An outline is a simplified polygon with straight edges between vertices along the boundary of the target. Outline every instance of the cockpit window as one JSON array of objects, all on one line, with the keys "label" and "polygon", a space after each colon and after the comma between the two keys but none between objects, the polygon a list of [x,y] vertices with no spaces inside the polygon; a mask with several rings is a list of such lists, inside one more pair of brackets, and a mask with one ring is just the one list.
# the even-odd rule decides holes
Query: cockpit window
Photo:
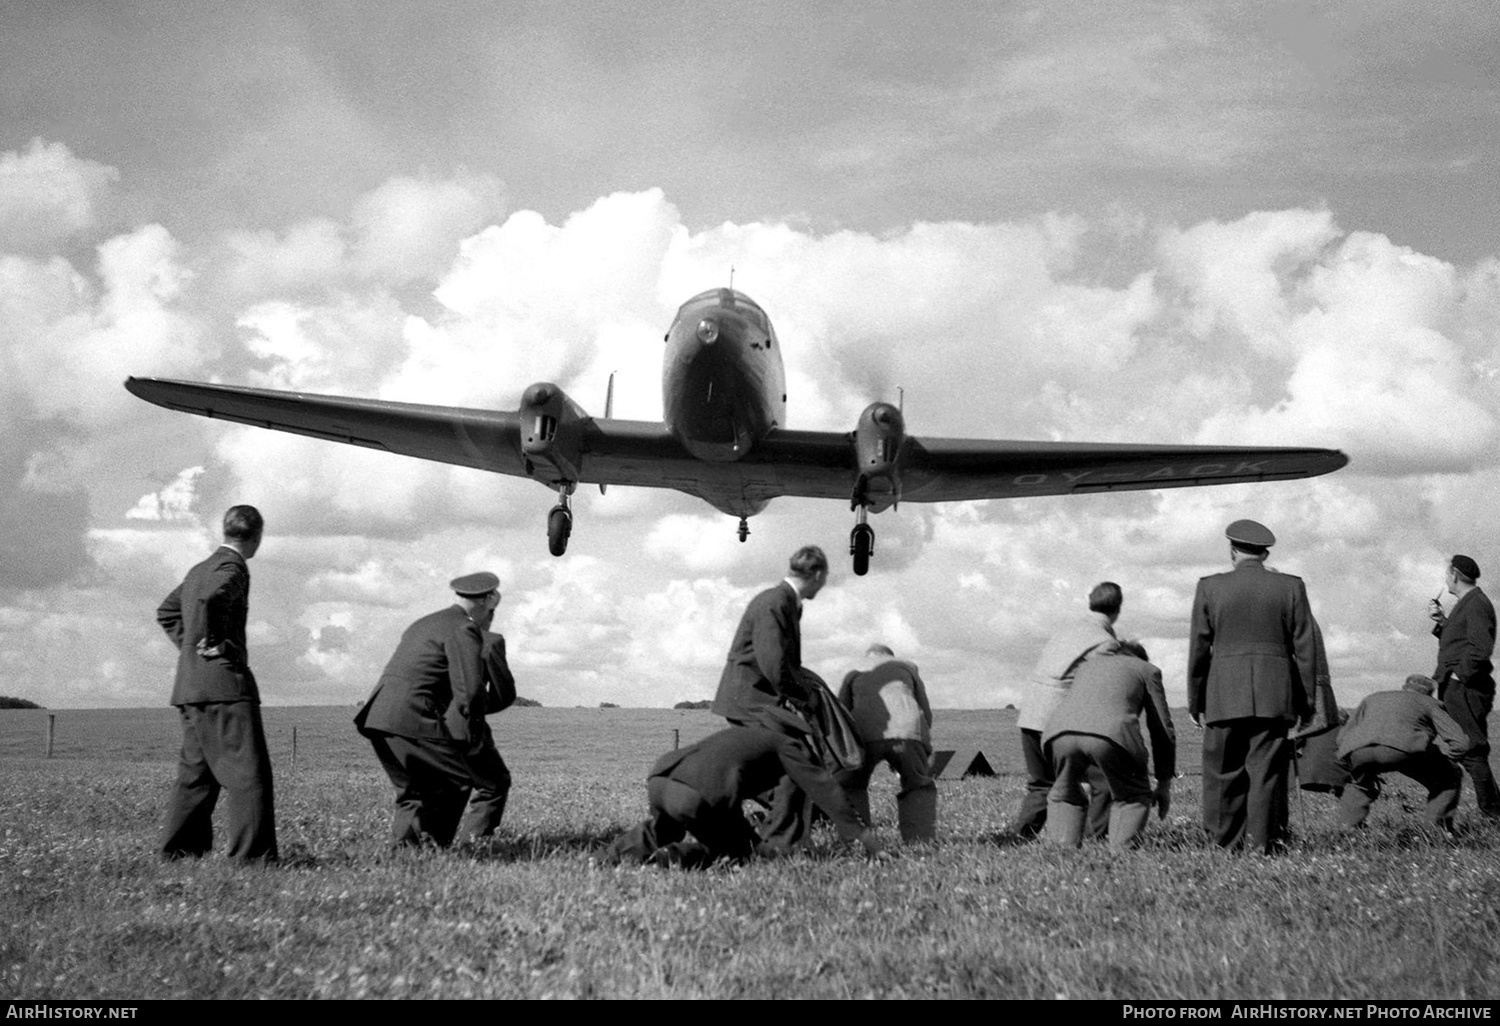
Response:
[{"label": "cockpit window", "polygon": [[746,317],[763,332],[770,332],[769,323],[765,314],[755,302],[744,294],[728,288],[720,288],[705,291],[693,297],[684,304],[673,323],[681,319],[683,310],[712,300],[721,308],[733,310]]}]

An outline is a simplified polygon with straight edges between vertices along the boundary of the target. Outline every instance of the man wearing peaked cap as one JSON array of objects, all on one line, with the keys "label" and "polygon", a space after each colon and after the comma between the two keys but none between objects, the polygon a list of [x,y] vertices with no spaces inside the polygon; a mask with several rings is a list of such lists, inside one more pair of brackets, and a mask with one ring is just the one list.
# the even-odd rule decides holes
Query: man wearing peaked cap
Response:
[{"label": "man wearing peaked cap", "polygon": [[499,579],[495,574],[488,572],[479,572],[455,578],[450,582],[450,587],[459,597],[475,599],[481,598],[499,590]]},{"label": "man wearing peaked cap", "polygon": [[512,778],[495,746],[485,715],[503,710],[515,700],[514,680],[507,665],[504,637],[487,631],[500,601],[499,580],[493,573],[479,571],[450,581],[457,603],[419,619],[404,632],[375,689],[354,720],[361,734],[368,738],[397,792],[392,827],[394,845],[471,843],[493,835],[502,818]]},{"label": "man wearing peaked cap", "polygon": [[1233,570],[1199,579],[1192,609],[1188,674],[1189,712],[1203,729],[1203,821],[1218,845],[1235,850],[1273,851],[1284,841],[1291,748],[1287,730],[1313,713],[1316,683],[1316,649],[1313,620],[1302,579],[1270,570],[1263,564],[1276,536],[1257,521],[1238,520],[1227,527]]},{"label": "man wearing peaked cap", "polygon": [[1274,545],[1276,540],[1274,535],[1269,529],[1255,521],[1245,519],[1232,522],[1226,530],[1226,537],[1232,542],[1247,547],[1261,549],[1268,549]]},{"label": "man wearing peaked cap", "polygon": [[1435,623],[1432,632],[1439,640],[1438,664],[1433,676],[1438,685],[1438,700],[1464,731],[1472,744],[1460,761],[1474,783],[1478,808],[1490,819],[1500,818],[1500,792],[1489,764],[1488,716],[1493,706],[1495,691],[1492,660],[1496,639],[1496,613],[1490,599],[1477,584],[1481,572],[1476,560],[1466,555],[1454,555],[1446,571],[1446,590],[1458,599],[1451,612],[1445,615],[1437,599],[1430,602],[1429,614]]}]

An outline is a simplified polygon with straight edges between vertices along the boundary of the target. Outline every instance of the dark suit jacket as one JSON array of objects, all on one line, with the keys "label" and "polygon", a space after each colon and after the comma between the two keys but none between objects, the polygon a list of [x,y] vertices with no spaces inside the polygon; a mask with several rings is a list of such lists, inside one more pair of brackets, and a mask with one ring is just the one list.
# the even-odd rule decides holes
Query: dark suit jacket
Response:
[{"label": "dark suit jacket", "polygon": [[735,632],[711,711],[715,714],[737,722],[749,722],[757,706],[774,705],[782,696],[804,703],[809,694],[801,682],[800,611],[798,596],[789,583],[784,581],[776,586],[760,593],[750,602]]},{"label": "dark suit jacket", "polygon": [[865,671],[851,671],[844,676],[837,698],[851,712],[861,740],[867,742],[889,738],[929,742],[932,713],[925,685],[915,664],[906,660],[888,659]]},{"label": "dark suit jacket", "polygon": [[[245,635],[250,577],[244,556],[229,546],[222,546],[190,570],[183,581],[161,604],[156,613],[158,622],[180,651],[171,702],[175,706],[212,702],[259,701],[258,687],[248,664]],[[200,641],[207,647],[222,647],[220,654],[206,658],[198,652]]]},{"label": "dark suit jacket", "polygon": [[1071,686],[1051,714],[1043,734],[1044,743],[1063,733],[1078,733],[1104,737],[1129,752],[1144,768],[1147,764],[1147,754],[1139,723],[1144,712],[1150,737],[1156,780],[1169,780],[1175,775],[1175,732],[1164,692],[1160,668],[1125,652],[1093,656],[1077,666]]},{"label": "dark suit jacket", "polygon": [[1485,689],[1484,681],[1492,681],[1493,668],[1491,660],[1496,641],[1496,615],[1492,602],[1485,593],[1476,587],[1460,598],[1443,624],[1434,626],[1433,632],[1439,639],[1438,665],[1432,677],[1441,685],[1450,672],[1464,683],[1474,678],[1481,689]]},{"label": "dark suit jacket", "polygon": [[470,742],[485,736],[486,686],[483,632],[458,604],[418,619],[404,633],[370,698],[354,719],[361,733],[378,732],[406,737]]},{"label": "dark suit jacket", "polygon": [[1305,588],[1301,578],[1269,570],[1257,560],[1247,560],[1228,572],[1199,579],[1193,606],[1188,669],[1189,711],[1211,724],[1246,718],[1268,718],[1295,722],[1312,715],[1316,685],[1316,647],[1313,624]]},{"label": "dark suit jacket", "polygon": [[1379,744],[1415,755],[1423,754],[1436,740],[1444,754],[1451,759],[1458,759],[1472,747],[1468,736],[1435,699],[1427,695],[1404,690],[1380,692],[1366,696],[1340,731],[1337,755],[1342,759],[1357,749],[1369,745]]},{"label": "dark suit jacket", "polygon": [[864,826],[842,788],[801,742],[786,734],[757,726],[735,726],[720,731],[692,745],[663,755],[652,767],[649,777],[666,777],[693,788],[715,811],[737,810],[742,801],[775,788],[783,775],[790,777],[830,818],[845,839],[856,837]]}]

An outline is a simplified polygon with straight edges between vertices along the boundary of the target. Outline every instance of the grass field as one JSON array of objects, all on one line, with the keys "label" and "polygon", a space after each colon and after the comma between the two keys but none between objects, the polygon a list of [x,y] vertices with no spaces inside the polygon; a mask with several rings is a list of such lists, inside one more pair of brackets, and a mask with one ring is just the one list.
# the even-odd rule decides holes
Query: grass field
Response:
[{"label": "grass field", "polygon": [[[937,748],[982,748],[1001,775],[939,784],[943,845],[871,864],[822,835],[806,856],[704,873],[598,869],[589,858],[611,835],[644,814],[644,769],[659,752],[713,732],[721,722],[702,711],[514,709],[491,720],[516,781],[500,850],[481,860],[442,852],[386,853],[390,787],[342,707],[266,709],[276,776],[282,868],[244,871],[217,859],[162,865],[152,853],[178,744],[173,710],[58,711],[54,759],[42,758],[46,712],[0,711],[0,998],[501,997],[1500,998],[1500,831],[1480,826],[1455,842],[1430,843],[1415,828],[1421,798],[1407,781],[1388,790],[1362,837],[1337,835],[1327,796],[1294,797],[1292,853],[1280,858],[1234,857],[1205,846],[1198,820],[1197,734],[1179,713],[1184,770],[1168,822],[1153,821],[1144,849],[1122,854],[1091,846],[1076,853],[995,843],[1022,790],[1013,712],[939,712]],[[871,797],[880,827],[893,834],[894,780],[880,770]]]}]

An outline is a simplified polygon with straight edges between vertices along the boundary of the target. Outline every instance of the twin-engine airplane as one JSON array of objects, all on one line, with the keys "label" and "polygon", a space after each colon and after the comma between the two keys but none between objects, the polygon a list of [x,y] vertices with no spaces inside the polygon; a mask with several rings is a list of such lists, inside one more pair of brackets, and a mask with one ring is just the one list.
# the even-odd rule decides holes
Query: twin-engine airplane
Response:
[{"label": "twin-engine airplane", "polygon": [[701,293],[681,306],[665,337],[663,423],[610,419],[611,395],[603,418],[591,417],[555,384],[541,381],[525,389],[517,412],[456,408],[135,377],[124,386],[139,397],[168,409],[537,480],[559,494],[548,518],[549,551],[563,555],[572,529],[571,495],[580,483],[671,488],[694,495],[738,520],[740,541],[749,534],[747,519],[783,495],[846,500],[857,517],[849,542],[855,574],[867,573],[875,536],[866,518],[902,502],[937,502],[1283,480],[1322,475],[1345,466],[1348,457],[1336,450],[1305,448],[1167,446],[920,438],[907,435],[902,410],[881,400],[866,407],[848,434],[786,428],[787,394],[779,339],[761,307],[744,294],[725,287]]}]

